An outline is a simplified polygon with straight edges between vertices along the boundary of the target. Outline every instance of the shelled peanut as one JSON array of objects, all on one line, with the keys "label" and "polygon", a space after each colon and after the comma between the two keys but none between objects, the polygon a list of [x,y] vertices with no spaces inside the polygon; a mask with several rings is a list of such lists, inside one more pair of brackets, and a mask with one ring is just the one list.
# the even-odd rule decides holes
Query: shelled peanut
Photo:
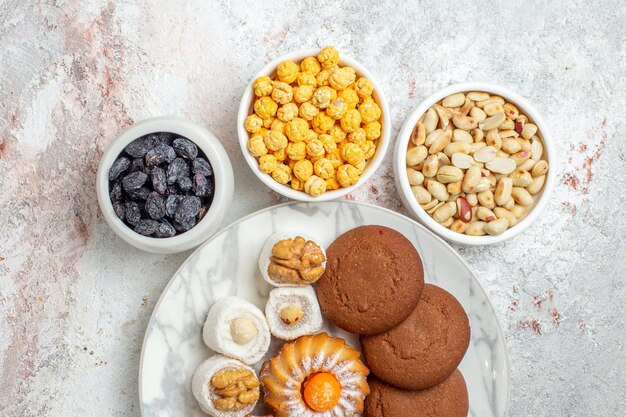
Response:
[{"label": "shelled peanut", "polygon": [[339,53],[333,46],[326,46],[317,55],[304,58],[300,63],[285,61],[278,65],[275,77],[262,76],[253,83],[255,100],[252,113],[246,118],[244,126],[250,135],[247,145],[249,152],[258,159],[259,169],[270,176],[277,182],[316,197],[328,191],[356,184],[370,159],[374,156],[382,130],[381,120],[381,109],[374,94],[374,87],[372,81],[357,74],[355,68],[339,65]]},{"label": "shelled peanut", "polygon": [[488,235],[498,235],[517,224],[533,206],[535,198],[542,190],[545,183],[548,167],[541,135],[536,126],[513,104],[502,98],[482,91],[451,94],[427,110],[414,127],[406,155],[406,173],[414,195],[421,207],[438,223],[456,232],[474,236]]}]

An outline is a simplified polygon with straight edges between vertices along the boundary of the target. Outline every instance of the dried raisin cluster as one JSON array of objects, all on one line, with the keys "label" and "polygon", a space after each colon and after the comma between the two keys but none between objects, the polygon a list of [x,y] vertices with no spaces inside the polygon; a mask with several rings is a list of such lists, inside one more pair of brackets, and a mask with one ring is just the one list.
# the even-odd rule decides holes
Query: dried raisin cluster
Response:
[{"label": "dried raisin cluster", "polygon": [[171,237],[191,229],[203,218],[211,204],[214,193],[214,183],[213,170],[206,156],[191,140],[166,132],[147,134],[131,142],[118,157],[109,170],[109,182],[110,198],[115,212],[122,221],[136,232],[143,235],[160,238]]}]

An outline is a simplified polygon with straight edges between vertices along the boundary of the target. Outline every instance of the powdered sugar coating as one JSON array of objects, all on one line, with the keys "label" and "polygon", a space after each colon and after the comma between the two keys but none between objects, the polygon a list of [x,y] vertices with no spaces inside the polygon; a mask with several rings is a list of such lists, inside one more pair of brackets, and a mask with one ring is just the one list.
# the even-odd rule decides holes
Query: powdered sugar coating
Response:
[{"label": "powdered sugar coating", "polygon": [[[272,335],[283,340],[293,340],[303,335],[312,334],[321,330],[323,323],[322,315],[315,291],[312,286],[303,286],[301,287],[286,287],[276,288],[270,292],[269,298],[265,310],[266,318]],[[281,310],[292,304],[301,307],[304,313],[300,321],[294,324],[290,325],[285,324],[280,317]]]},{"label": "powdered sugar coating", "polygon": [[[260,378],[265,390],[264,400],[270,407],[275,408],[275,417],[351,417],[357,413],[362,413],[364,398],[370,391],[366,380],[369,371],[360,360],[360,352],[346,345],[343,339],[329,337],[325,332],[314,335],[301,337],[294,341],[284,345],[276,356],[263,364],[260,374]],[[332,409],[324,412],[317,412],[308,407],[302,398],[301,389],[306,377],[319,372],[327,372],[333,374],[337,379],[341,387],[340,399]]]},{"label": "powdered sugar coating", "polygon": [[251,404],[238,411],[223,411],[217,410],[214,406],[214,399],[220,398],[213,393],[210,383],[212,376],[217,372],[224,369],[235,368],[242,368],[250,371],[257,376],[253,369],[236,360],[218,354],[207,359],[199,365],[194,374],[192,380],[192,391],[202,410],[213,417],[241,417],[245,416],[253,410],[255,404]]},{"label": "powdered sugar coating", "polygon": [[[240,360],[247,364],[253,364],[261,360],[269,348],[271,337],[266,319],[261,310],[248,301],[238,297],[230,296],[221,299],[214,303],[209,312],[203,328],[203,339],[206,345],[213,350],[224,355]],[[231,332],[231,323],[238,318],[244,318],[250,320],[255,326],[257,333],[256,338],[245,344],[240,344],[235,341]]]}]

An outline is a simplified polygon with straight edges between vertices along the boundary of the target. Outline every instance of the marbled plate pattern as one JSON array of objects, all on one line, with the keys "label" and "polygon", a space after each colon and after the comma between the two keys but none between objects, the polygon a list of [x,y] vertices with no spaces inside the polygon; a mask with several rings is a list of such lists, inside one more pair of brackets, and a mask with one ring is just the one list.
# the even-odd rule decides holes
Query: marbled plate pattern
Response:
[{"label": "marbled plate pattern", "polygon": [[[191,392],[190,382],[195,368],[212,353],[203,343],[201,335],[205,317],[213,301],[228,295],[236,295],[247,299],[263,309],[270,288],[262,279],[258,270],[257,257],[266,239],[276,230],[298,230],[316,237],[322,245],[327,246],[341,233],[360,225],[378,224],[393,228],[404,234],[417,248],[423,259],[426,281],[440,285],[459,299],[470,319],[472,337],[469,349],[460,367],[467,383],[470,399],[470,417],[506,417],[510,392],[508,353],[500,324],[489,298],[469,267],[451,247],[416,222],[386,209],[353,202],[328,202],[324,203],[290,203],[265,209],[244,218],[224,229],[193,253],[172,278],[156,306],[145,335],[139,374],[139,393],[143,417],[205,416],[198,406]],[[326,324],[326,331],[344,338],[354,347],[359,347],[357,338]],[[268,357],[275,353],[282,343],[273,340]]]}]

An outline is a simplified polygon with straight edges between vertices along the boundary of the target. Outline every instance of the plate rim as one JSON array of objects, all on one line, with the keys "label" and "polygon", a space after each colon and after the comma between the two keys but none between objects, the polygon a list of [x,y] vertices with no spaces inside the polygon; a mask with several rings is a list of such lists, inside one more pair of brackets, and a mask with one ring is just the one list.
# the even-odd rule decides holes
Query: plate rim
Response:
[{"label": "plate rim", "polygon": [[504,417],[508,417],[511,397],[511,367],[509,347],[503,330],[499,313],[496,309],[487,291],[473,269],[457,251],[445,240],[417,221],[399,212],[367,202],[343,200],[315,202],[290,201],[266,207],[246,215],[221,228],[193,251],[182,263],[173,274],[162,291],[153,309],[145,329],[141,349],[138,370],[138,393],[140,416],[145,417],[144,411],[142,390],[143,386],[142,373],[144,362],[144,356],[147,339],[148,331],[155,318],[156,313],[159,307],[175,278],[191,258],[198,252],[233,226],[255,216],[270,210],[293,205],[318,205],[341,204],[362,206],[381,210],[405,219],[436,239],[450,250],[462,263],[469,270],[480,289],[484,294],[496,318],[497,329],[500,335],[505,348],[505,365],[508,385]]}]

